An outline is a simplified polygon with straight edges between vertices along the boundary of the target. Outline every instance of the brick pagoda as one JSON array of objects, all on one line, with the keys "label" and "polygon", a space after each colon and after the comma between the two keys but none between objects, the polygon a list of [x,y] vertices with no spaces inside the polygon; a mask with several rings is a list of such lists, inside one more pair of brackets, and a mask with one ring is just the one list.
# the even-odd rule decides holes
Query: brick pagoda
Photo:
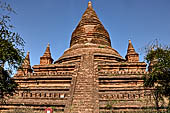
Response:
[{"label": "brick pagoda", "polygon": [[[28,107],[37,110],[44,110],[48,107],[52,107],[55,112],[72,113],[110,113],[110,111],[118,112],[121,111],[134,111],[143,109],[147,106],[151,104],[149,100],[151,97],[149,90],[145,90],[142,86],[143,82],[141,77],[146,73],[146,63],[139,61],[139,54],[135,50],[130,39],[128,44],[127,53],[124,59],[116,50],[111,47],[111,43],[109,34],[102,24],[95,12],[92,5],[89,1],[88,6],[81,19],[78,25],[72,34],[70,44],[70,48],[66,50],[62,56],[57,60],[53,62],[53,58],[51,56],[50,45],[48,44],[44,54],[40,59],[40,64],[30,67],[29,51],[22,66],[23,69],[19,69],[17,73],[13,78],[19,85],[17,92],[14,96],[9,98],[6,105],[1,105],[1,111],[13,110],[15,108],[24,108]],[[146,106],[146,101],[148,102]]]}]

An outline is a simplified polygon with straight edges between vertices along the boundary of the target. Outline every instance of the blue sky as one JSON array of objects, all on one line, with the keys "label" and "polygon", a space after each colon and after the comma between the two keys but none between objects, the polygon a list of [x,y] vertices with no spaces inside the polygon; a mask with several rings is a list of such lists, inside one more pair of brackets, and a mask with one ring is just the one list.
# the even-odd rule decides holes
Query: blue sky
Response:
[{"label": "blue sky", "polygon": [[[82,15],[87,8],[88,0],[7,0],[15,10],[18,14],[12,14],[12,24],[16,27],[15,31],[19,33],[26,42],[25,47],[25,51],[30,51],[31,65],[35,65],[39,64],[40,58],[43,54],[45,50],[48,43],[50,43],[51,50],[52,56],[55,61],[60,57],[67,48],[69,48],[69,44],[73,30],[74,30],[80,20]],[[131,39],[134,46],[137,52],[141,53],[139,50],[152,41],[157,38],[162,43],[167,45],[170,44],[170,0],[92,0],[93,7],[102,23],[108,31],[112,42],[112,47],[118,51],[121,56],[125,57],[127,49],[128,44],[128,40]],[[140,60],[143,61],[143,55],[141,55]]]}]

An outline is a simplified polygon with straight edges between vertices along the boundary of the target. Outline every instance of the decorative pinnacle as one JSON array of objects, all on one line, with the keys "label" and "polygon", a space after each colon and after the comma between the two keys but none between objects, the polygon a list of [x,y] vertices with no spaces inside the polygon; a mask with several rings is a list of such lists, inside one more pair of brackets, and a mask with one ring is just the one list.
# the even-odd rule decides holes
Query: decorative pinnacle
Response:
[{"label": "decorative pinnacle", "polygon": [[50,44],[48,43],[47,47],[50,47]]},{"label": "decorative pinnacle", "polygon": [[28,50],[27,53],[26,58],[30,58],[29,57],[30,52]]},{"label": "decorative pinnacle", "polygon": [[24,61],[24,65],[30,65],[30,61],[29,54],[31,52],[28,51]]},{"label": "decorative pinnacle", "polygon": [[88,3],[88,8],[92,8],[92,2],[90,0]]},{"label": "decorative pinnacle", "polygon": [[45,52],[43,56],[46,57],[51,57],[50,46],[49,42],[46,48]]},{"label": "decorative pinnacle", "polygon": [[129,40],[128,48],[127,52],[128,50],[128,54],[129,53],[135,52],[135,50],[132,44],[131,40]]},{"label": "decorative pinnacle", "polygon": [[128,49],[134,49],[133,45],[132,44],[130,39],[129,42]]}]

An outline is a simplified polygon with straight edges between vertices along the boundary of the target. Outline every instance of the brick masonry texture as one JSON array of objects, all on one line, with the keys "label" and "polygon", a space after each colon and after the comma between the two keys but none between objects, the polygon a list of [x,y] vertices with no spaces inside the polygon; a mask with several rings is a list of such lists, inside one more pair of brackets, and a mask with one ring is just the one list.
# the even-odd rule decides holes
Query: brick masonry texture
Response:
[{"label": "brick masonry texture", "polygon": [[143,109],[149,106],[153,107],[152,98],[153,98],[149,89],[146,89],[142,86],[143,82],[141,77],[145,74],[147,74],[146,69],[146,65],[144,62],[140,62],[138,53],[136,53],[131,41],[129,43],[127,51],[127,54],[124,59],[116,50],[111,47],[111,43],[109,35],[97,16],[92,6],[91,2],[89,2],[88,7],[82,17],[78,25],[72,34],[72,37],[70,43],[70,48],[66,50],[62,56],[57,60],[53,63],[50,50],[50,46],[49,43],[44,54],[40,59],[40,64],[30,67],[29,52],[22,66],[22,69],[19,69],[17,73],[13,78],[19,85],[17,92],[11,97],[9,97],[5,104],[1,104],[0,109],[3,112],[9,111],[18,108],[31,108],[38,112],[38,110],[43,110],[48,107],[52,107],[55,112],[70,113],[103,113],[125,111],[134,111]]}]

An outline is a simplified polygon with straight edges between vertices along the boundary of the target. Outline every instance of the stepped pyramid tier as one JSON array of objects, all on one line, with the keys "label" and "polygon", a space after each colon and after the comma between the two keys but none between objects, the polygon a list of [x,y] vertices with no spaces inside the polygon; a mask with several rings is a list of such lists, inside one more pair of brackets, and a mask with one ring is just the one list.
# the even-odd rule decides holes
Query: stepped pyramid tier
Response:
[{"label": "stepped pyramid tier", "polygon": [[70,48],[64,52],[63,56],[57,61],[54,63],[66,63],[65,61],[71,62],[68,58],[79,56],[88,52],[88,51],[93,53],[97,55],[97,54],[104,55],[114,56],[118,61],[125,60],[120,55],[115,49],[111,48],[111,43],[109,34],[102,24],[92,6],[91,0],[90,2],[89,0],[88,6],[81,19],[78,25],[72,34],[70,44]]}]

